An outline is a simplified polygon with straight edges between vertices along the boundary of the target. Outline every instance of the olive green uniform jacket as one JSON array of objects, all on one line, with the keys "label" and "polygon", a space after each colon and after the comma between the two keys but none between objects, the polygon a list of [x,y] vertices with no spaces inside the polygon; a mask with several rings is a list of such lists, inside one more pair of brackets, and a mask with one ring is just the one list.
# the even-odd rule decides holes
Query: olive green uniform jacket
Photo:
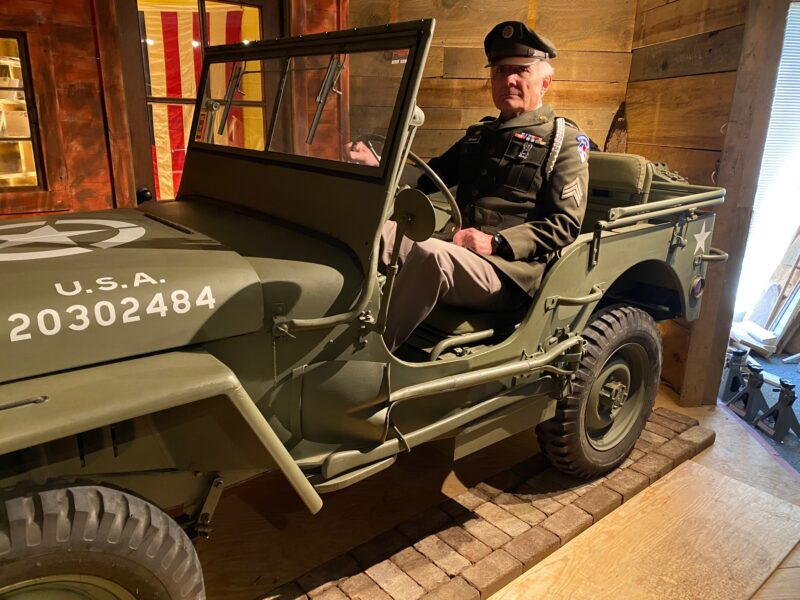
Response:
[{"label": "olive green uniform jacket", "polygon": [[[558,250],[573,242],[579,233],[585,211],[588,181],[588,138],[570,122],[566,122],[561,147],[551,171],[547,174],[548,160],[557,149],[555,115],[548,104],[504,122],[497,118],[470,126],[464,137],[439,157],[430,160],[429,164],[449,187],[458,186],[456,199],[462,211],[464,228],[473,227],[492,234],[499,232],[507,243],[498,255],[482,256],[532,297],[540,283],[546,266]],[[437,189],[427,177],[423,175],[417,183],[421,190],[428,192]]]}]

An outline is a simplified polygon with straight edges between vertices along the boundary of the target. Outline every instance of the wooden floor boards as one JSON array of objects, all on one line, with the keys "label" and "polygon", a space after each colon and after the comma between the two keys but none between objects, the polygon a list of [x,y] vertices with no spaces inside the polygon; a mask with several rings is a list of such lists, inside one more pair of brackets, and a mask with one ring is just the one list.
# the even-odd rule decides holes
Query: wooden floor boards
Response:
[{"label": "wooden floor boards", "polygon": [[795,548],[758,591],[753,598],[755,600],[796,600],[800,595],[800,543]]},{"label": "wooden floor boards", "polygon": [[696,598],[704,600],[750,598],[781,563],[800,538],[800,508],[693,461],[689,461],[627,503],[494,596],[493,600],[546,597],[596,600],[626,598]]}]

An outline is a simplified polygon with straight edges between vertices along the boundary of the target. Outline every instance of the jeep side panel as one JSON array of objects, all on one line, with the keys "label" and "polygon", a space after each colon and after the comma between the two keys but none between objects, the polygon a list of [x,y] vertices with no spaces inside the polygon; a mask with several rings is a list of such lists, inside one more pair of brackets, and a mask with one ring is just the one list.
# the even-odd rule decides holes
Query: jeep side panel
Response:
[{"label": "jeep side panel", "polygon": [[[26,479],[46,480],[50,478],[77,479],[91,476],[93,480],[107,479],[136,492],[142,476],[184,472],[213,473],[229,484],[278,467],[313,513],[321,507],[320,499],[236,377],[227,367],[205,352],[174,352],[89,368],[0,386],[0,429],[5,433],[0,441],[2,463],[0,487],[13,486],[18,468]],[[79,460],[69,454],[29,457],[24,450],[70,438]],[[162,489],[154,499],[160,506],[175,507],[186,501],[185,492],[179,484],[174,490]],[[102,435],[103,428],[111,428],[110,435]]]}]

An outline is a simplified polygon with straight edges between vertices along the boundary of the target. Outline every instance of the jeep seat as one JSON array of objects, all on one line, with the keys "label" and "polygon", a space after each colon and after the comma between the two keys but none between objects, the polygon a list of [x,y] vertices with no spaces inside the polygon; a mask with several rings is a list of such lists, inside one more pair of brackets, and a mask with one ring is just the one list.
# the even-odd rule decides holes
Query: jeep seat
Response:
[{"label": "jeep seat", "polygon": [[424,325],[446,335],[459,335],[492,329],[497,333],[510,333],[522,321],[527,313],[529,305],[526,303],[515,311],[495,312],[481,311],[450,306],[437,305],[424,322]]},{"label": "jeep seat", "polygon": [[648,202],[653,175],[652,164],[641,155],[603,152],[590,152],[589,157],[589,185],[588,202],[581,232],[592,232],[597,221],[606,219],[611,208],[641,204]]}]

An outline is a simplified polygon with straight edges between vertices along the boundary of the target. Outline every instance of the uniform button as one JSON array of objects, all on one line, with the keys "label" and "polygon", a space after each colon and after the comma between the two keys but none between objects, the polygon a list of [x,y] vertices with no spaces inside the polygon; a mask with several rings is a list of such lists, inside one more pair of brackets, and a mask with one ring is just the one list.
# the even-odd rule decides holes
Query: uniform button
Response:
[{"label": "uniform button", "polygon": [[487,175],[487,170],[486,168],[482,168],[480,171],[480,175],[483,176]]},{"label": "uniform button", "polygon": [[479,193],[477,189],[473,189],[471,192],[471,196],[476,197],[477,197]]},{"label": "uniform button", "polygon": [[496,147],[494,146],[490,146],[488,150],[488,151],[490,154],[494,154],[496,151]]}]

